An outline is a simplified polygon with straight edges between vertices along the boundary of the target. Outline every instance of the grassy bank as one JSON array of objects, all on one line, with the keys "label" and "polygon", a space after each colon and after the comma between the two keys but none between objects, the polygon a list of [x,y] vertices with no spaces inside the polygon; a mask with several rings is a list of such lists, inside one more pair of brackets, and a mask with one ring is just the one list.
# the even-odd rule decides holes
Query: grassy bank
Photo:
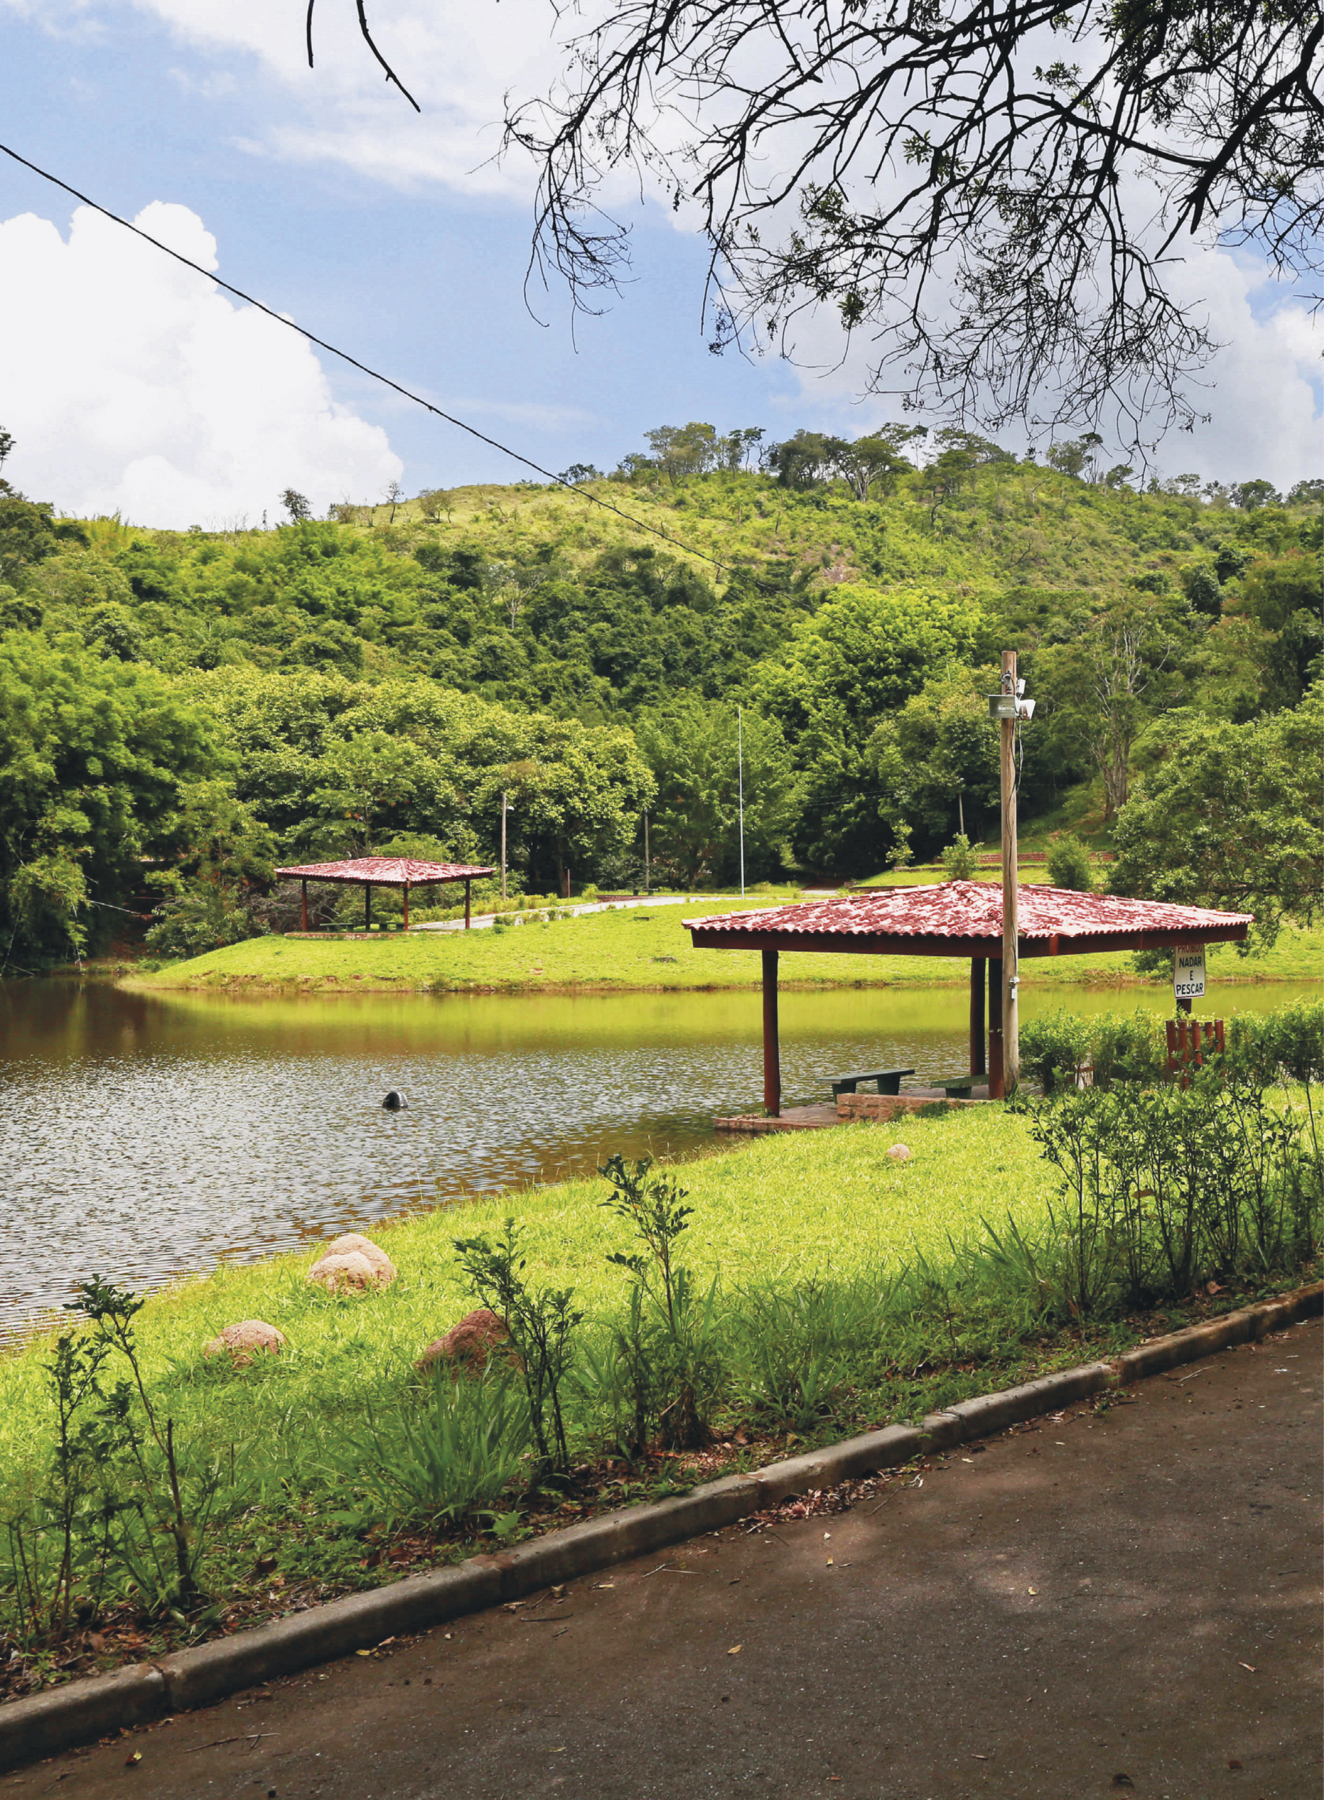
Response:
[{"label": "grassy bank", "polygon": [[[691,905],[628,909],[462,933],[366,934],[356,941],[269,937],[248,940],[129,980],[145,989],[287,990],[331,992],[395,991],[680,990],[757,987],[761,978],[758,952],[695,950],[681,921],[713,909],[700,898]],[[780,976],[786,986],[876,986],[966,983],[968,965],[957,959],[796,954],[783,956]],[[1263,980],[1310,980],[1319,978],[1324,934],[1288,928],[1270,954],[1242,959],[1233,946],[1216,946],[1209,953],[1209,970],[1218,983]],[[1024,984],[1121,984],[1136,981],[1126,954],[1035,959],[1025,965]]]},{"label": "grassy bank", "polygon": [[[998,1106],[756,1141],[679,1169],[688,1194],[663,1191],[649,1239],[605,1180],[577,1181],[404,1219],[376,1233],[399,1273],[390,1287],[360,1295],[331,1295],[306,1280],[313,1253],[222,1269],[149,1300],[131,1321],[137,1365],[113,1349],[89,1390],[86,1354],[64,1339],[65,1372],[84,1384],[61,1460],[51,1378],[55,1341],[34,1341],[0,1361],[0,1646],[0,1692],[14,1693],[245,1624],[635,1499],[658,1497],[725,1470],[762,1465],[798,1445],[903,1418],[1083,1359],[1300,1278],[1318,1240],[1291,1171],[1317,1179],[1317,1153],[1286,1148],[1303,1111],[1278,1091],[1249,1134],[1220,1130],[1272,1184],[1242,1217],[1243,1248],[1221,1253],[1229,1216],[1213,1169],[1207,1186],[1213,1232],[1174,1283],[1162,1276],[1159,1237],[1144,1252],[1149,1312],[1130,1310],[1122,1262],[1079,1261],[1082,1239],[1051,1225],[1059,1173],[1042,1157],[1044,1122]],[[523,1230],[514,1276],[570,1325],[564,1369],[565,1447],[559,1464],[534,1458],[533,1338],[518,1338],[525,1361],[475,1382],[421,1379],[413,1366],[423,1347],[488,1294],[464,1268],[453,1239],[495,1238],[512,1214]],[[1153,1119],[1145,1105],[1095,1090],[1054,1108],[1059,1153],[1095,1121],[1109,1143]],[[258,1317],[280,1329],[288,1348],[241,1371],[202,1349],[226,1325]],[[172,1584],[165,1419],[181,1470],[180,1536],[194,1562],[186,1598]],[[1217,1082],[1163,1100],[1173,1121],[1205,1131],[1236,1097]],[[74,1520],[79,1557],[59,1620],[23,1596],[60,1590],[61,1505]],[[667,1276],[677,1298],[672,1326],[659,1299],[659,1219],[689,1277]],[[652,1281],[642,1328],[626,1297]],[[1087,1240],[1109,1246],[1116,1221]]]}]

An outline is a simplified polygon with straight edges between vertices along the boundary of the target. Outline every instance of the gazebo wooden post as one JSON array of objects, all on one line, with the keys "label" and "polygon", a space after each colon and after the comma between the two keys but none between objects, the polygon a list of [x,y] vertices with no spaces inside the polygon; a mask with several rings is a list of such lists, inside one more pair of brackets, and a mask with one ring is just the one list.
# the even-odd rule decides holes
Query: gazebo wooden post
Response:
[{"label": "gazebo wooden post", "polygon": [[371,930],[371,884],[365,881],[365,930]]},{"label": "gazebo wooden post", "polygon": [[771,1117],[780,1117],[781,1088],[777,982],[779,953],[775,950],[763,950],[762,955],[764,1103],[766,1114]]},{"label": "gazebo wooden post", "polygon": [[986,1074],[985,1008],[986,961],[982,958],[972,958],[970,966],[969,1019],[969,1071],[973,1077]]},{"label": "gazebo wooden post", "polygon": [[403,928],[407,930],[409,927],[409,891],[410,885],[407,880],[403,885]]},{"label": "gazebo wooden post", "polygon": [[464,881],[465,899],[465,928],[467,932],[471,927],[471,879],[466,877]]},{"label": "gazebo wooden post", "polygon": [[301,882],[301,928],[304,933],[309,931],[308,910],[307,879],[302,877]]},{"label": "gazebo wooden post", "polygon": [[988,980],[988,1080],[990,1098],[1002,1099],[1005,1095],[1003,1020],[1003,960],[991,958],[987,962]]}]

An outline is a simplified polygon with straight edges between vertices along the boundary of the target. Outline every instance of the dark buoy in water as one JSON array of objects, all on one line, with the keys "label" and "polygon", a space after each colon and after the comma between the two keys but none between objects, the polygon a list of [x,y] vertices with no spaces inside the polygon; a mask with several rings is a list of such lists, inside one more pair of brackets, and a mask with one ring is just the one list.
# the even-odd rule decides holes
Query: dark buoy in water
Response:
[{"label": "dark buoy in water", "polygon": [[405,1109],[409,1105],[406,1098],[400,1091],[392,1090],[386,1094],[381,1104],[384,1109],[394,1111]]}]

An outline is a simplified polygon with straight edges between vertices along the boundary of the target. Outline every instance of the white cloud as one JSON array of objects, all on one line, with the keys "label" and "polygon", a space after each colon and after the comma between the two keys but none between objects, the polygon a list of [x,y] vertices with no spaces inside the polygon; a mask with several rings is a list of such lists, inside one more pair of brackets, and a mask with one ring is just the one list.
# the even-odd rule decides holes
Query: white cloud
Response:
[{"label": "white cloud", "polygon": [[[399,188],[434,182],[468,194],[528,195],[531,172],[520,157],[498,165],[505,92],[540,92],[561,65],[552,34],[557,18],[546,0],[410,0],[371,20],[375,40],[422,109],[418,114],[386,79],[358,31],[353,7],[326,3],[314,12],[315,71],[307,68],[302,9],[272,8],[267,0],[134,0],[135,8],[162,21],[182,44],[205,51],[255,58],[264,73],[287,91],[281,117],[256,128],[244,144],[285,161],[338,164]],[[288,97],[297,102],[296,116],[288,117]]]},{"label": "white cloud", "polygon": [[[26,492],[73,514],[119,513],[142,526],[185,528],[277,511],[281,491],[294,486],[321,512],[334,500],[375,496],[403,470],[384,432],[335,403],[317,357],[308,343],[255,309],[235,304],[211,283],[82,206],[74,212],[67,242],[50,221],[26,213],[0,225],[0,421],[18,441],[5,473]],[[192,210],[156,201],[134,222],[207,268],[216,267],[215,241]]]},{"label": "white cloud", "polygon": [[[1172,274],[1173,293],[1206,313],[1212,338],[1225,345],[1206,372],[1207,388],[1197,396],[1197,411],[1212,415],[1208,424],[1197,425],[1191,433],[1172,432],[1160,447],[1159,458],[1167,474],[1192,470],[1228,482],[1266,477],[1281,488],[1319,472],[1321,432],[1320,358],[1324,350],[1324,332],[1297,300],[1279,297],[1262,263],[1220,251],[1191,258]],[[1256,309],[1255,300],[1267,298],[1278,303]]]}]

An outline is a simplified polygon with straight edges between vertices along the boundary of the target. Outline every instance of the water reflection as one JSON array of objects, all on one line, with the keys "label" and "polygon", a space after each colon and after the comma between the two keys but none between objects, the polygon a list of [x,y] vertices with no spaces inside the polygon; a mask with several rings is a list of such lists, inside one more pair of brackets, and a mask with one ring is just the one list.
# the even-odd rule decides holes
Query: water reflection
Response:
[{"label": "water reflection", "polygon": [[[249,1257],[373,1221],[412,1203],[459,1197],[591,1169],[612,1151],[680,1154],[711,1145],[714,1113],[750,1108],[762,1088],[758,999],[751,993],[333,998],[247,1001],[130,993],[96,983],[0,983],[0,1209],[7,1249],[0,1299],[0,1334],[68,1296],[75,1283],[95,1271],[139,1287],[229,1256]],[[931,1077],[960,1068],[965,1051],[966,994],[956,987],[922,992],[864,989],[784,994],[782,1004],[783,1069],[788,1101],[825,1097],[829,1075],[881,1059]],[[1072,992],[1072,1007],[1094,1011],[1133,1004],[1135,996]],[[1295,989],[1242,989],[1237,1004],[1259,1009]],[[1061,991],[1024,996],[1027,1015],[1062,1002]],[[409,1110],[390,1114],[379,1103],[392,1086],[407,1093]]]}]

